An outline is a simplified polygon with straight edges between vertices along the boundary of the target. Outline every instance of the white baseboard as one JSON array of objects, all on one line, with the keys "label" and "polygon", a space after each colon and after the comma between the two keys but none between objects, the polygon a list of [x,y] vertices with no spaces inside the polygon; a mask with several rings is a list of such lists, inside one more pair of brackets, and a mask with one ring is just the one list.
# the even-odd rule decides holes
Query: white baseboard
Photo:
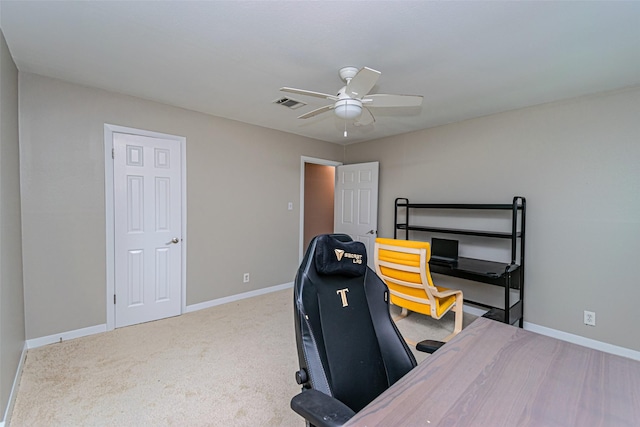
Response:
[{"label": "white baseboard", "polygon": [[101,324],[72,331],[60,333],[38,338],[27,340],[26,343],[28,349],[40,347],[46,345],[68,340],[105,332],[107,331],[106,324]]},{"label": "white baseboard", "polygon": [[[524,329],[561,340],[604,352],[629,358],[640,361],[640,351],[637,351],[591,339],[531,323],[526,321],[522,324]],[[485,314],[488,310],[469,305],[463,305],[463,312],[480,317]]]},{"label": "white baseboard", "polygon": [[[106,332],[107,328],[107,324],[103,324],[94,326],[33,339],[26,340],[26,348],[31,349],[59,342],[82,337],[96,334]],[[196,311],[203,309],[260,295],[287,289],[293,287],[293,282],[264,288],[214,300],[187,306],[185,309],[185,313]]]},{"label": "white baseboard", "polygon": [[640,361],[640,351],[637,351],[622,347],[602,342],[577,335],[553,329],[528,322],[524,322],[524,329],[561,340],[608,353]]},{"label": "white baseboard", "polygon": [[26,359],[26,354],[28,349],[25,341],[19,362],[14,379],[14,381],[11,389],[3,419],[0,423],[0,427],[4,427],[5,425],[9,425],[17,394],[18,388],[20,381],[23,369],[24,362]]},{"label": "white baseboard", "polygon": [[[605,352],[640,361],[640,351],[633,350],[553,329],[524,321],[524,329],[562,340]],[[190,305],[185,308],[185,313],[192,312],[252,297],[288,289],[293,287],[293,282],[282,284],[221,298],[201,303]],[[66,340],[87,336],[108,331],[105,324],[29,340],[25,344],[25,350],[34,348]],[[464,312],[477,316],[482,316],[487,310],[464,304]],[[24,358],[24,353],[23,355],[16,379],[21,371]],[[0,427],[4,427],[1,421]]]},{"label": "white baseboard", "polygon": [[221,298],[187,306],[185,312],[187,313],[209,308],[219,305],[237,301],[248,298],[288,289],[293,287],[293,282],[283,284],[269,287]]},{"label": "white baseboard", "polygon": [[479,317],[483,316],[484,314],[488,312],[488,311],[489,310],[480,308],[473,306],[471,306],[467,304],[463,304],[463,312],[466,313]]}]

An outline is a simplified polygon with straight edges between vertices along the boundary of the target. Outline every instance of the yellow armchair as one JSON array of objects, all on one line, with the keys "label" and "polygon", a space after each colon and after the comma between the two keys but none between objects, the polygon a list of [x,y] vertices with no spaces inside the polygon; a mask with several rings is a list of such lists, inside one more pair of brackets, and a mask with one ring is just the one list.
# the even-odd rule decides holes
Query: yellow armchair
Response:
[{"label": "yellow armchair", "polygon": [[420,313],[439,319],[451,309],[455,314],[454,331],[442,341],[447,341],[462,330],[463,314],[463,291],[434,286],[428,264],[431,254],[430,244],[428,242],[380,238],[376,238],[374,260],[376,272],[389,288],[391,303],[402,308],[402,314],[397,320],[408,315],[408,311]]}]

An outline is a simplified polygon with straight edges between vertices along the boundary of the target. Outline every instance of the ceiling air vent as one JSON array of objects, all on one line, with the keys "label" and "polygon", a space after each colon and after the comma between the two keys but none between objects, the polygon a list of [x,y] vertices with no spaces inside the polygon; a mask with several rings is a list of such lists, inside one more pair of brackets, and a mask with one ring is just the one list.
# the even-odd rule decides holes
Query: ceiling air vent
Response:
[{"label": "ceiling air vent", "polygon": [[282,105],[291,109],[297,109],[307,104],[304,103],[290,98],[284,97],[277,99],[274,102],[275,104]]}]

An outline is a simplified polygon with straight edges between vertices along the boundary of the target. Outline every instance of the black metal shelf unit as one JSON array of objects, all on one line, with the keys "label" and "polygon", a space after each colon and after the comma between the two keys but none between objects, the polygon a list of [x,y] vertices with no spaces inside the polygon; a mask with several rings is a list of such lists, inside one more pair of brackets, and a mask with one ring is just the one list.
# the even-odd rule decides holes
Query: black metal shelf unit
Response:
[{"label": "black metal shelf unit", "polygon": [[[519,327],[523,326],[524,269],[525,265],[525,232],[526,198],[519,196],[515,196],[511,204],[412,203],[406,198],[396,198],[395,202],[394,225],[394,238],[398,238],[398,230],[405,231],[404,239],[409,240],[409,231],[473,236],[486,238],[509,239],[511,243],[511,260],[509,264],[485,260],[465,258],[459,258],[458,263],[451,266],[446,266],[430,264],[432,272],[489,284],[504,287],[504,309],[473,301],[468,302],[490,309],[485,317],[511,324],[519,321]],[[447,210],[476,210],[511,211],[511,231],[493,231],[453,228],[445,228],[410,224],[411,212],[416,209]],[[518,301],[511,303],[510,289],[515,289],[519,291]],[[404,222],[400,222],[399,213],[400,208],[405,210]]]}]

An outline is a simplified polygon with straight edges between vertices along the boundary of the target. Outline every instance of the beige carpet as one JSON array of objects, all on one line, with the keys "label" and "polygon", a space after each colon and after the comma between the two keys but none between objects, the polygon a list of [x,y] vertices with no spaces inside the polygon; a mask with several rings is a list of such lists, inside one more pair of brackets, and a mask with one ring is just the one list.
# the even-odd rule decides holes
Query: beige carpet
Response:
[{"label": "beige carpet", "polygon": [[[29,350],[20,383],[10,426],[301,426],[305,423],[289,407],[290,398],[300,390],[293,377],[298,366],[293,323],[292,293],[289,289],[159,321],[118,329],[114,331]],[[399,322],[399,327],[408,340],[441,339],[452,330],[452,315],[439,322],[416,313]],[[474,316],[465,315],[465,326]],[[416,354],[419,361],[428,356]]]}]

